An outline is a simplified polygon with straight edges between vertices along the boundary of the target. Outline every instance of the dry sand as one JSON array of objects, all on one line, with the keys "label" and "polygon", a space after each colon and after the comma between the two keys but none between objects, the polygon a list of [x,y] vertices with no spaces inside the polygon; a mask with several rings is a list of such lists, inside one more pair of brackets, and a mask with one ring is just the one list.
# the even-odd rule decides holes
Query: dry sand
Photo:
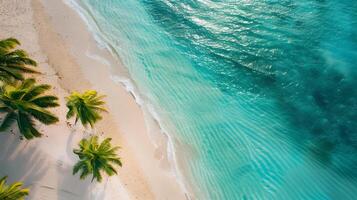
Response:
[{"label": "dry sand", "polygon": [[[53,91],[60,99],[61,106],[52,110],[60,117],[60,122],[54,125],[48,126],[38,125],[39,129],[44,133],[44,137],[29,141],[19,140],[18,130],[13,126],[13,134],[9,132],[0,134],[0,176],[9,175],[9,181],[22,180],[31,190],[29,199],[39,200],[106,199],[110,200],[117,199],[186,199],[186,195],[178,183],[166,156],[166,139],[163,135],[155,134],[156,145],[151,142],[152,137],[148,132],[148,122],[152,128],[152,122],[145,117],[143,112],[131,94],[127,92],[123,86],[115,83],[110,78],[112,74],[125,74],[125,68],[121,66],[120,61],[111,56],[108,51],[98,48],[91,34],[83,21],[78,14],[60,0],[0,0],[0,38],[15,37],[22,42],[21,48],[27,50],[34,59],[38,61],[42,75],[36,77],[40,82],[53,85]],[[88,180],[80,181],[78,176],[72,176],[72,167],[77,159],[72,152],[81,138],[86,137],[94,133],[113,138],[113,144],[121,146],[120,155],[124,164],[119,170],[119,175],[107,179],[101,183],[92,183]],[[106,101],[109,112],[94,130],[86,130],[79,125],[72,127],[68,127],[65,117],[66,109],[64,99],[72,90],[83,91],[89,89],[94,89],[107,96]],[[98,60],[97,56],[105,58],[105,62]],[[98,55],[89,57],[86,55]]]}]

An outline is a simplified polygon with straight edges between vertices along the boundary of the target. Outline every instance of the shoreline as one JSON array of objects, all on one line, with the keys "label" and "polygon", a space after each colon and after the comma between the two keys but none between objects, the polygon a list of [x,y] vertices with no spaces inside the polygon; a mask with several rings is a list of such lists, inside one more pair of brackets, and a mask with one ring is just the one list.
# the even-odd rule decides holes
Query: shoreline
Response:
[{"label": "shoreline", "polygon": [[[167,139],[165,135],[158,134],[154,139],[158,147],[154,145],[150,134],[148,130],[148,123],[156,131],[160,131],[160,127],[157,126],[156,122],[145,117],[141,105],[138,104],[136,95],[124,88],[123,83],[119,85],[113,82],[112,77],[113,73],[130,79],[126,69],[120,61],[105,48],[100,49],[93,32],[90,31],[88,25],[76,10],[70,7],[67,2],[62,1],[58,2],[46,2],[41,0],[49,17],[55,31],[63,40],[72,55],[79,66],[80,70],[83,74],[84,79],[88,80],[91,85],[99,91],[107,90],[107,102],[111,112],[110,116],[114,115],[111,123],[120,124],[116,127],[120,130],[111,132],[120,132],[123,136],[110,134],[111,138],[120,137],[122,149],[125,149],[124,145],[134,152],[126,152],[130,155],[136,158],[139,169],[153,194],[157,199],[164,199],[170,197],[170,199],[180,199],[187,198],[186,194],[181,190],[179,183],[175,176],[172,176],[172,167],[165,156],[166,152]],[[85,55],[77,53],[84,49],[80,46],[86,41],[87,47]],[[123,113],[127,114],[134,111],[132,118],[122,117]],[[123,123],[134,123],[134,127],[124,127]],[[116,113],[115,110],[122,110],[124,106],[128,108],[122,113]],[[88,73],[88,66],[95,69],[92,73]],[[153,166],[157,165],[158,168],[152,168],[148,170],[149,165]],[[150,157],[144,162],[137,161]],[[102,62],[99,58],[104,58],[106,62]],[[119,103],[117,101],[118,99],[124,99]],[[117,91],[120,95],[114,95]],[[145,137],[144,141],[138,142]],[[141,149],[137,146],[146,147]],[[118,104],[125,104],[120,107]],[[58,4],[63,4],[63,8]],[[51,25],[48,23],[46,28]],[[112,98],[109,96],[111,91]],[[63,30],[69,30],[67,33]],[[88,56],[93,54],[92,58]],[[160,182],[157,178],[161,178]],[[106,79],[101,79],[106,76]],[[84,37],[82,35],[89,35]]]},{"label": "shoreline", "polygon": [[[77,13],[85,25],[87,30],[91,35],[95,43],[94,48],[101,51],[95,51],[96,54],[86,55],[89,57],[93,56],[94,59],[98,59],[107,64],[112,72],[111,76],[111,80],[125,89],[134,99],[143,112],[148,131],[147,131],[151,142],[155,147],[156,149],[162,151],[158,154],[167,154],[160,156],[165,161],[164,165],[166,170],[170,170],[176,178],[176,182],[180,185],[181,189],[185,194],[185,199],[195,199],[195,193],[191,186],[192,183],[185,179],[182,172],[184,170],[180,168],[179,161],[180,159],[172,137],[161,125],[161,119],[159,115],[151,104],[147,102],[147,99],[139,92],[126,67],[121,61],[120,55],[101,33],[98,23],[84,6],[76,0],[63,0],[61,1],[73,10],[73,12]],[[106,55],[100,54],[105,51]],[[114,65],[117,68],[113,68]]]},{"label": "shoreline", "polygon": [[[25,27],[17,28],[20,20],[14,20],[12,29],[0,31],[1,38],[15,37],[22,41],[22,48],[28,51],[33,58],[39,61],[39,69],[44,73],[38,78],[40,82],[49,83],[54,86],[54,92],[60,99],[61,106],[53,110],[60,118],[60,123],[48,127],[41,127],[46,136],[27,143],[20,140],[16,150],[20,151],[24,149],[34,149],[44,155],[44,159],[49,160],[49,166],[55,165],[57,167],[48,167],[41,177],[35,179],[31,179],[20,173],[11,179],[23,180],[26,185],[31,185],[30,199],[39,199],[40,192],[48,196],[55,195],[60,200],[63,194],[57,191],[57,195],[50,191],[44,192],[43,187],[53,188],[75,194],[82,187],[88,189],[94,199],[105,199],[96,193],[102,194],[109,199],[120,196],[121,199],[188,199],[187,194],[183,191],[175,176],[171,172],[171,166],[166,157],[166,138],[161,133],[158,139],[158,147],[152,144],[148,129],[149,128],[159,131],[158,127],[148,127],[147,121],[142,110],[135,100],[133,95],[121,84],[116,84],[111,78],[111,74],[126,74],[124,66],[117,68],[110,67],[123,65],[106,50],[99,48],[92,34],[77,12],[61,1],[27,0],[19,0],[26,11],[26,15],[32,15],[30,20],[24,15],[20,22],[30,25]],[[111,177],[107,183],[91,185],[86,181],[81,182],[69,172],[71,164],[75,161],[71,151],[83,136],[81,132],[88,133],[81,127],[77,126],[73,129],[66,126],[64,117],[65,115],[64,96],[67,96],[69,91],[82,91],[86,89],[94,89],[107,96],[105,100],[110,113],[104,115],[103,120],[99,122],[93,131],[113,139],[113,144],[121,146],[119,154],[124,164],[118,171],[118,177]],[[10,176],[17,171],[12,171],[10,162],[10,166],[0,172],[0,176],[4,173]],[[13,160],[18,160],[5,154],[0,156],[0,161]],[[5,141],[16,141],[16,137],[4,135]],[[104,57],[106,61],[98,59]],[[84,197],[75,199],[89,199]],[[11,8],[11,3],[7,3]]]}]

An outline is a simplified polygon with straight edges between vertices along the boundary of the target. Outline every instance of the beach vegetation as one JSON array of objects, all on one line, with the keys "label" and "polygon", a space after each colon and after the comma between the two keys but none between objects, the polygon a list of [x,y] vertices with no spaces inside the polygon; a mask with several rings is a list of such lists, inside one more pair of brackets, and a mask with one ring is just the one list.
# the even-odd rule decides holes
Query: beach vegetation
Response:
[{"label": "beach vegetation", "polygon": [[24,200],[27,195],[28,197],[29,193],[29,189],[25,188],[22,188],[23,183],[21,182],[16,182],[9,185],[7,185],[6,181],[7,177],[6,176],[0,179],[0,199],[3,200]]},{"label": "beach vegetation", "polygon": [[36,84],[35,79],[26,79],[22,82],[18,82],[14,85],[7,84],[3,85],[0,89],[0,112],[5,113],[0,124],[0,131],[4,131],[8,129],[12,124],[16,122],[20,132],[26,139],[32,139],[36,137],[40,137],[42,135],[35,127],[35,120],[47,125],[55,123],[59,121],[57,117],[49,111],[46,109],[60,105],[57,103],[58,97],[50,95],[46,95],[45,92],[49,90],[52,86],[45,84]]},{"label": "beach vegetation", "polygon": [[94,179],[95,180],[101,183],[102,179],[102,172],[103,172],[110,176],[117,174],[117,172],[114,165],[118,166],[122,166],[122,162],[115,152],[120,148],[118,147],[112,147],[111,143],[111,138],[106,138],[99,144],[99,136],[92,136],[88,139],[82,139],[79,144],[79,149],[74,149],[73,153],[74,152],[80,159],[78,163],[76,163],[73,169],[73,175],[79,172],[80,174],[80,179],[85,179],[88,175],[92,175],[92,183]]},{"label": "beach vegetation", "polygon": [[28,56],[27,52],[21,49],[15,49],[21,43],[17,39],[13,38],[7,38],[9,39],[0,40],[0,81],[3,83],[11,83],[17,80],[24,80],[24,73],[39,73],[32,68],[38,64]]},{"label": "beach vegetation", "polygon": [[78,120],[80,120],[83,126],[87,126],[89,124],[92,128],[96,122],[102,118],[100,114],[101,112],[105,112],[107,111],[104,107],[105,102],[102,100],[104,96],[105,95],[99,95],[96,91],[92,90],[88,90],[83,93],[73,92],[70,96],[66,97],[67,103],[66,105],[68,109],[67,115],[67,119],[69,119],[73,117],[75,117],[75,122],[76,124]]}]

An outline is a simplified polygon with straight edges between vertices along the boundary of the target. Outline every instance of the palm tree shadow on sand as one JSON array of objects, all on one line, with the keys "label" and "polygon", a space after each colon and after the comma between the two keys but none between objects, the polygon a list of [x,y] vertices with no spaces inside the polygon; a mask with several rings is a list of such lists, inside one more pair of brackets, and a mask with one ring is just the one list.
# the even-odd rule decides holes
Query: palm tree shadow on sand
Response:
[{"label": "palm tree shadow on sand", "polygon": [[89,177],[84,180],[80,180],[79,175],[72,175],[73,166],[78,159],[73,152],[73,144],[76,139],[76,134],[80,134],[82,138],[89,137],[92,133],[87,133],[86,131],[82,132],[82,131],[78,126],[80,125],[71,125],[70,128],[71,131],[66,144],[66,154],[74,164],[72,166],[68,163],[63,163],[61,162],[57,163],[56,168],[59,174],[65,174],[68,176],[62,176],[58,178],[58,188],[48,188],[51,190],[55,190],[56,194],[57,200],[80,200],[105,199],[105,190],[96,190],[98,186],[97,186],[95,181],[91,182],[91,180]]},{"label": "palm tree shadow on sand", "polygon": [[19,139],[18,135],[6,134],[2,134],[0,137],[0,176],[9,175],[8,181],[11,182],[21,180],[24,182],[24,186],[31,187],[37,184],[40,179],[45,175],[48,169],[48,165],[49,161],[47,160],[46,155],[44,155],[27,141]]},{"label": "palm tree shadow on sand", "polygon": [[91,196],[92,183],[88,180],[81,180],[76,176],[72,176],[72,167],[74,167],[67,164],[56,165],[59,174],[69,174],[66,176],[62,176],[58,178],[58,188],[56,188],[58,200],[81,200],[94,199]]}]

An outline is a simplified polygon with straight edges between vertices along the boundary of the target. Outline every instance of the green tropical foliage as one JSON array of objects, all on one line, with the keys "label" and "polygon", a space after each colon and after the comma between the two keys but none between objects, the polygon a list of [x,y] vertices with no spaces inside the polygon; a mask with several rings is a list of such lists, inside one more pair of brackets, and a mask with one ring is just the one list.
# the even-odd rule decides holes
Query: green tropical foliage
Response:
[{"label": "green tropical foliage", "polygon": [[15,49],[20,43],[19,41],[13,38],[9,38],[4,40],[0,40],[0,80],[7,83],[12,82],[15,80],[23,80],[24,78],[23,74],[26,73],[39,73],[28,66],[37,66],[37,63],[33,60],[29,58],[27,53],[23,50],[19,49]]},{"label": "green tropical foliage", "polygon": [[75,116],[75,122],[76,124],[79,119],[83,125],[87,126],[89,123],[92,128],[96,122],[102,118],[100,114],[100,112],[106,112],[106,109],[102,106],[106,103],[101,99],[105,96],[101,95],[98,95],[97,91],[92,90],[88,90],[82,94],[77,92],[73,92],[70,96],[66,98],[67,102],[67,108],[69,109],[67,113],[67,119],[69,119]]},{"label": "green tropical foliage", "polygon": [[118,147],[112,147],[110,142],[112,138],[106,138],[103,142],[99,144],[98,140],[98,136],[93,136],[88,139],[82,139],[79,144],[79,149],[74,149],[74,153],[79,157],[80,161],[74,166],[73,171],[73,175],[80,171],[80,179],[85,179],[88,175],[92,175],[92,182],[95,178],[98,182],[102,182],[102,177],[101,172],[105,172],[109,176],[118,174],[113,165],[122,166],[121,159],[116,155],[116,151],[120,148]]},{"label": "green tropical foliage", "polygon": [[52,87],[50,85],[42,84],[36,85],[36,81],[33,79],[27,79],[22,82],[14,85],[10,85],[8,84],[1,87],[0,92],[0,111],[6,114],[2,121],[0,127],[0,131],[4,131],[8,129],[12,124],[12,123],[16,122],[21,134],[27,139],[31,139],[35,137],[39,137],[42,135],[34,126],[34,119],[46,125],[55,123],[59,120],[55,115],[48,111],[47,108],[54,107],[58,106],[57,97],[49,95],[43,94],[47,91]]},{"label": "green tropical foliage", "polygon": [[20,182],[16,182],[10,185],[7,185],[6,182],[7,177],[6,176],[0,179],[0,199],[3,200],[24,200],[27,195],[28,197],[29,191],[29,189],[25,188],[26,189],[21,188],[23,184]]}]

